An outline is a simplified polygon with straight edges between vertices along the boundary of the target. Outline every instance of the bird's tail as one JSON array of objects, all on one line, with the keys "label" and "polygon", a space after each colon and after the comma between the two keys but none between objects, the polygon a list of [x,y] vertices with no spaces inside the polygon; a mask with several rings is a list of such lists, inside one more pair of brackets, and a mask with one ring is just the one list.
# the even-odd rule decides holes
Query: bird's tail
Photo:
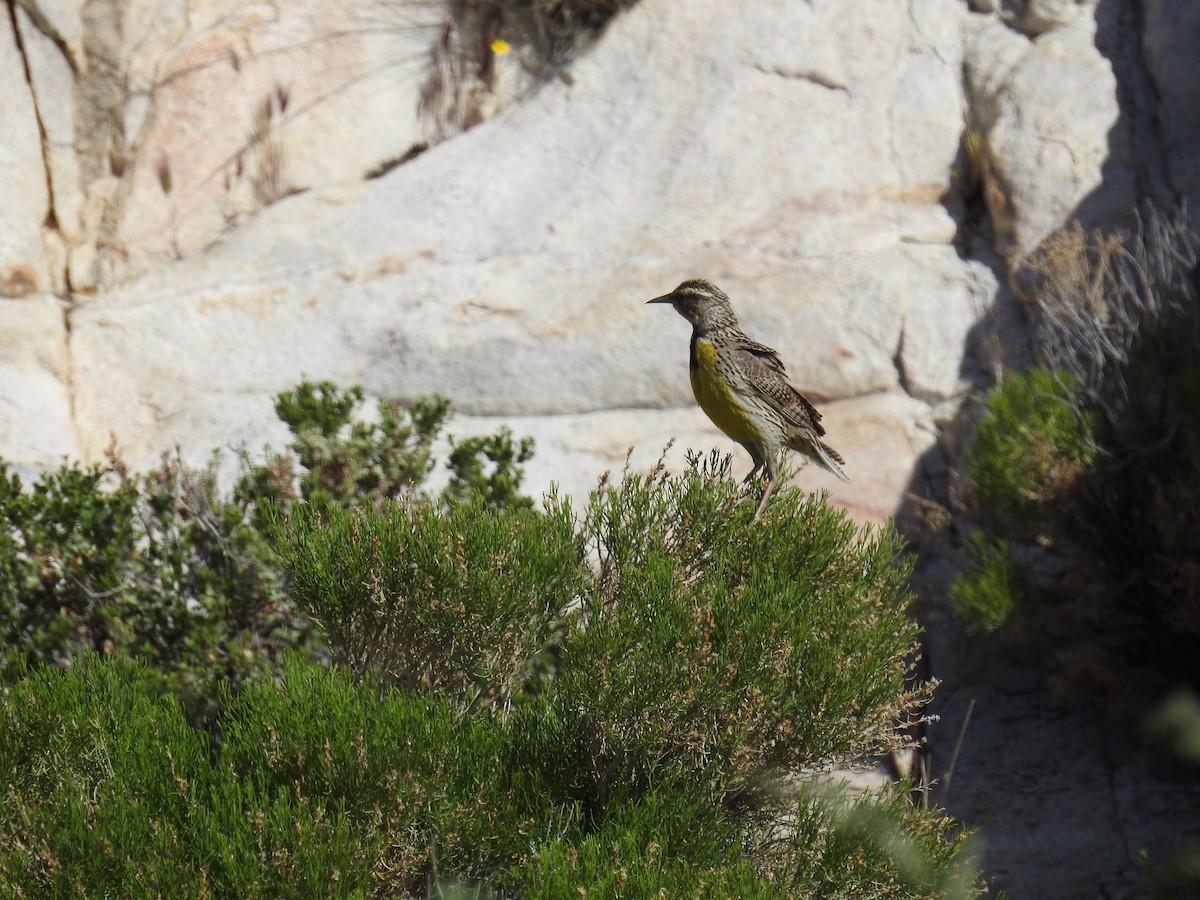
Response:
[{"label": "bird's tail", "polygon": [[811,442],[802,447],[794,448],[807,455],[822,468],[834,475],[844,482],[851,481],[841,468],[845,463],[843,458],[832,448],[814,437]]}]

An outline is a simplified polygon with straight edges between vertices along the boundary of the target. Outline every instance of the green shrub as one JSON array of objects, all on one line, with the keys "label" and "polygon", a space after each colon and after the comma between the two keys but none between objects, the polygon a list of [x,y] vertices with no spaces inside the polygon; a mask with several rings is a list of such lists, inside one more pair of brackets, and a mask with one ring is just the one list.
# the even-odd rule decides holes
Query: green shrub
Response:
[{"label": "green shrub", "polygon": [[59,664],[68,663],[82,629],[89,636],[94,629],[96,646],[105,645],[103,601],[111,599],[127,581],[127,571],[133,567],[137,490],[127,482],[106,493],[99,486],[107,471],[99,467],[84,469],[66,466],[45,475],[26,493],[18,476],[9,474],[6,464],[0,463],[0,601],[4,631],[4,665],[7,669],[23,647],[29,655]]},{"label": "green shrub", "polygon": [[245,508],[217,496],[215,466],[202,471],[189,470],[176,457],[164,456],[161,467],[143,476],[129,475],[115,458],[105,467],[82,468],[68,463],[41,476],[28,492],[0,461],[0,638],[5,643],[0,662],[6,681],[18,660],[66,666],[88,649],[143,658],[154,666],[166,688],[180,694],[195,715],[209,714],[219,679],[239,681],[254,672],[259,656],[270,658],[282,647],[306,644],[311,629],[293,614],[280,583],[281,572],[261,550],[261,541],[247,526]]},{"label": "green shrub", "polygon": [[260,683],[236,698],[222,726],[220,774],[259,797],[286,795],[291,805],[315,810],[314,816],[342,817],[356,837],[357,854],[353,865],[371,878],[374,893],[424,895],[425,882],[439,870],[461,881],[487,878],[529,844],[529,821],[521,815],[514,796],[519,788],[525,806],[540,807],[536,775],[501,769],[505,731],[487,718],[462,716],[448,700],[404,691],[383,691],[354,680],[346,670],[329,672],[296,659],[286,667],[279,687]]},{"label": "green shrub", "polygon": [[987,893],[977,879],[972,849],[957,823],[938,812],[912,806],[904,785],[888,785],[876,792],[854,796],[845,786],[810,786],[802,792],[794,808],[794,829],[783,846],[774,848],[789,874],[789,897],[843,897],[859,899],[901,897],[964,898]]},{"label": "green shrub", "polygon": [[598,567],[581,612],[583,624],[562,647],[554,697],[557,715],[584,736],[586,775],[593,781],[596,802],[635,794],[657,781],[699,784],[714,801],[736,804],[759,794],[782,772],[821,767],[832,761],[886,751],[898,740],[895,724],[920,699],[906,691],[906,657],[914,648],[918,629],[904,613],[910,598],[896,533],[858,527],[823,498],[788,490],[774,500],[761,523],[750,524],[753,504],[742,502],[728,472],[728,459],[710,458],[677,477],[631,475],[594,493],[584,524],[584,540]]},{"label": "green shrub", "polygon": [[610,810],[668,790],[741,814],[771,808],[788,773],[826,768],[831,762],[887,750],[902,743],[896,725],[929,691],[905,686],[917,630],[904,611],[909,598],[896,534],[857,528],[823,499],[783,490],[763,524],[751,525],[752,505],[742,501],[728,473],[728,460],[713,456],[679,476],[627,474],[619,484],[601,484],[579,523],[567,507],[551,503],[546,513],[460,504],[440,514],[429,504],[387,505],[350,511],[299,506],[272,519],[271,538],[290,567],[295,600],[327,630],[338,657],[360,673],[409,690],[433,690],[470,712],[499,714],[511,736],[503,769],[534,772],[555,798],[571,844],[578,824],[606,822]]},{"label": "green shrub", "polygon": [[971,631],[994,631],[1009,623],[1020,613],[1029,610],[1034,594],[1030,580],[1021,564],[1014,558],[1009,541],[991,538],[982,532],[975,532],[971,539],[971,566],[956,578],[951,589],[951,596],[957,613]]},{"label": "green shrub", "polygon": [[7,691],[2,699],[4,735],[0,740],[0,776],[7,787],[0,814],[0,885],[7,896],[203,895],[205,886],[198,858],[179,852],[197,825],[188,812],[204,815],[209,785],[201,777],[208,764],[209,740],[188,725],[178,701],[162,694],[151,671],[118,657],[106,662],[84,654],[70,670],[39,669]]},{"label": "green shrub", "polygon": [[[821,498],[782,489],[759,523],[729,476],[729,460],[713,456],[675,477],[657,472],[600,484],[581,520],[552,498],[545,513],[497,499],[505,488],[437,506],[404,485],[402,503],[377,494],[354,509],[347,480],[323,477],[311,483],[315,502],[270,493],[204,513],[227,529],[214,544],[254,555],[276,546],[254,577],[278,579],[286,567],[292,601],[325,631],[336,659],[328,670],[305,654],[248,657],[243,682],[212,678],[210,715],[193,717],[163,685],[159,672],[114,651],[105,661],[76,651],[65,670],[13,658],[0,699],[0,893],[11,895],[315,896],[562,896],[564,891],[620,896],[954,896],[974,889],[963,836],[949,820],[905,812],[898,795],[857,801],[800,791],[795,778],[904,743],[897,726],[930,686],[905,683],[917,630],[904,614],[906,570],[894,532],[858,528]],[[322,389],[302,394],[303,419],[324,419],[326,448],[348,436],[346,396]],[[137,535],[134,552],[177,546],[183,533],[174,499]],[[97,573],[123,563],[98,546],[87,551]],[[182,481],[165,478],[152,497],[176,497]],[[192,570],[182,564],[154,583],[175,584]],[[89,514],[97,523],[134,521],[100,509]],[[247,570],[231,564],[223,574],[239,586]],[[302,485],[308,466],[284,480]]]},{"label": "green shrub", "polygon": [[981,507],[1016,529],[1037,528],[1038,523],[1054,515],[1054,505],[1074,489],[1086,468],[1094,463],[1098,455],[1092,439],[1091,413],[1077,409],[1075,382],[1067,373],[1052,374],[1037,368],[1029,373],[1015,375],[1003,382],[987,400],[987,412],[978,425],[968,464]]},{"label": "green shrub", "polygon": [[582,588],[584,571],[575,542],[574,523],[569,507],[554,505],[544,514],[510,506],[455,505],[441,513],[428,503],[391,504],[376,508],[318,510],[298,505],[284,523],[276,517],[271,532],[276,548],[291,570],[293,596],[302,609],[324,628],[338,659],[363,672],[372,672],[395,684],[445,691],[474,705],[510,699],[530,674],[538,656],[555,640],[564,609]]},{"label": "green shrub", "polygon": [[[206,717],[215,713],[220,682],[258,677],[283,649],[295,647],[319,654],[325,652],[308,619],[296,612],[283,587],[283,568],[262,533],[261,510],[304,502],[315,508],[376,507],[395,497],[416,498],[435,463],[431,448],[450,414],[445,398],[424,398],[409,411],[381,401],[376,422],[366,422],[358,415],[364,392],[357,386],[343,392],[330,383],[304,383],[278,397],[275,410],[294,435],[285,453],[269,453],[260,464],[244,459],[242,476],[231,497],[220,492],[216,458],[205,469],[188,468],[177,455],[165,455],[159,468],[142,475],[130,474],[115,453],[105,466],[83,467],[68,463],[44,474],[27,490],[0,460],[0,678],[9,681],[18,661],[69,666],[79,654],[90,650],[139,658],[151,664],[166,689],[181,695],[191,716]],[[533,501],[518,492],[524,463],[533,452],[529,438],[515,443],[507,430],[454,444],[448,464],[452,476],[442,498],[445,504],[479,503],[493,509],[530,507]]]},{"label": "green shrub", "polygon": [[[1147,735],[1156,745],[1167,750],[1177,758],[1193,768],[1200,766],[1200,699],[1192,689],[1175,689],[1150,716],[1145,724]],[[1157,900],[1174,900],[1200,897],[1200,842],[1193,835],[1180,839],[1178,846],[1169,847],[1152,857],[1144,848],[1141,853],[1141,863],[1151,889],[1151,896]]]},{"label": "green shrub", "polygon": [[284,666],[278,684],[259,680],[222,706],[218,762],[211,761],[209,736],[187,724],[178,702],[162,694],[141,666],[118,659],[103,663],[91,656],[69,671],[43,670],[19,683],[2,699],[5,733],[0,740],[0,771],[8,788],[0,819],[0,885],[7,895],[315,896],[422,895],[434,865],[468,880],[511,858],[529,841],[510,801],[512,781],[495,768],[503,733],[489,722],[460,717],[443,701],[399,692],[381,693],[295,657]]},{"label": "green shrub", "polygon": [[0,810],[0,890],[7,896],[402,896],[464,896],[574,897],[580,887],[596,896],[807,897],[966,897],[973,891],[974,874],[954,822],[907,806],[901,789],[853,799],[835,788],[791,790],[777,804],[784,815],[766,819],[711,805],[696,788],[662,785],[590,817],[560,795],[543,773],[557,765],[557,748],[547,740],[518,767],[512,754],[516,732],[497,716],[463,716],[445,699],[393,689],[384,691],[296,656],[286,659],[277,682],[256,681],[224,704],[218,740],[188,724],[177,700],[161,693],[142,665],[125,660],[82,657],[72,669],[33,671],[0,698],[0,775],[6,787]]},{"label": "green shrub", "polygon": [[616,802],[596,830],[581,840],[559,839],[540,844],[520,865],[515,878],[521,896],[540,899],[576,896],[630,897],[764,898],[967,898],[981,893],[969,848],[958,825],[943,815],[911,807],[901,787],[887,787],[877,793],[852,796],[844,787],[811,785],[788,793],[786,826],[771,832],[756,829],[682,790],[651,792],[636,802]]},{"label": "green shrub", "polygon": [[905,614],[907,573],[894,532],[861,530],[821,499],[787,491],[774,506],[768,527],[748,527],[750,511],[727,474],[728,460],[713,458],[678,477],[633,475],[595,491],[578,535],[569,508],[553,504],[545,514],[504,508],[483,516],[475,507],[453,507],[443,515],[422,504],[350,511],[299,509],[273,526],[273,539],[292,572],[294,598],[325,629],[340,660],[406,687],[444,689],[472,706],[516,698],[542,663],[553,663],[549,708],[537,713],[584,737],[579,765],[590,786],[581,797],[594,811],[615,796],[634,796],[653,780],[701,782],[714,800],[737,802],[780,773],[886,750],[898,740],[894,724],[921,698],[905,691],[906,658],[915,646],[917,628]]},{"label": "green shrub", "polygon": [[[274,504],[285,509],[299,499],[319,507],[356,508],[420,496],[422,486],[435,466],[432,447],[450,418],[449,400],[441,396],[422,397],[407,411],[393,401],[379,400],[373,422],[360,416],[364,393],[358,386],[342,391],[331,382],[302,382],[294,391],[280,393],[274,408],[293,436],[284,453],[268,452],[262,464],[248,460],[236,494],[246,502]],[[534,443],[528,436],[515,444],[510,431],[503,427],[496,433],[451,442],[451,452],[446,462],[451,477],[440,498],[446,503],[480,502],[489,507],[532,507],[532,499],[519,493],[524,463],[533,457]]]},{"label": "green shrub", "polygon": [[518,492],[523,475],[521,465],[532,458],[534,447],[533,439],[526,437],[514,444],[510,430],[502,427],[496,434],[470,437],[456,441],[451,438],[452,448],[447,464],[452,472],[451,480],[443,493],[443,498],[449,502],[478,502],[491,509],[511,507],[529,508],[533,506],[533,499]]},{"label": "green shrub", "polygon": [[304,380],[295,390],[279,394],[274,408],[294,436],[284,453],[269,453],[261,465],[248,461],[238,493],[257,502],[267,498],[285,506],[297,498],[321,506],[357,507],[406,496],[426,480],[434,465],[431,447],[449,416],[449,402],[443,397],[422,398],[408,411],[396,403],[380,400],[376,406],[378,421],[367,421],[357,416],[365,394],[357,385],[343,392],[330,382],[312,383]]},{"label": "green shrub", "polygon": [[638,801],[614,804],[595,831],[582,838],[560,838],[537,845],[513,872],[513,886],[521,897],[537,900],[584,896],[642,898],[654,897],[731,898],[785,898],[795,896],[786,886],[771,880],[755,869],[742,850],[743,827],[725,818],[720,811],[687,794],[649,794]]}]

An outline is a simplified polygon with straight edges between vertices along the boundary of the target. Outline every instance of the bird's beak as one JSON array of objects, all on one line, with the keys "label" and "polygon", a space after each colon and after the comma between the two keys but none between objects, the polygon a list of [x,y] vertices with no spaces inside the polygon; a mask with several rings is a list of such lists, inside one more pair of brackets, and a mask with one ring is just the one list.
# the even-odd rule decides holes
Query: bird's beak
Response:
[{"label": "bird's beak", "polygon": [[666,294],[647,301],[648,304],[657,303],[674,303],[674,294]]}]

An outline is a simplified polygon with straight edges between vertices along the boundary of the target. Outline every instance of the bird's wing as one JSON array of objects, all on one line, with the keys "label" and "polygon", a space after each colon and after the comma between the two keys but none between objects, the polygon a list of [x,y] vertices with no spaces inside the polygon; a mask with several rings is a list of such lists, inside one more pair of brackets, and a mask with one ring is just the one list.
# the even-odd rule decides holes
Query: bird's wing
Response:
[{"label": "bird's wing", "polygon": [[754,349],[743,346],[734,351],[739,365],[753,389],[795,427],[812,431],[818,438],[826,434],[820,423],[822,417],[818,410],[787,380],[783,365],[776,352],[762,345],[754,345],[767,353],[758,352]]},{"label": "bird's wing", "polygon": [[761,361],[781,375],[786,377],[786,369],[777,351],[767,346],[754,341],[743,334],[736,336],[736,346],[739,351],[744,351]]}]

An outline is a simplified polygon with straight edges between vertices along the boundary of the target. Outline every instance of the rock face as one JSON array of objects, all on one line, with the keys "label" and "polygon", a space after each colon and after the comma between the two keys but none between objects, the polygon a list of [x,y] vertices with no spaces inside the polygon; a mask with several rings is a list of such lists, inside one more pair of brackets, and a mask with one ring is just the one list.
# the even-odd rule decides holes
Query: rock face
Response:
[{"label": "rock face", "polygon": [[18,472],[27,476],[35,474],[39,463],[56,463],[66,456],[78,459],[81,455],[72,421],[70,387],[72,377],[62,307],[56,298],[40,295],[21,299],[0,300],[0,382],[5,386],[0,401],[0,434],[5,435],[5,448],[2,458],[14,465]]},{"label": "rock face", "polygon": [[[362,383],[374,394],[405,400],[440,390],[465,414],[532,417],[691,406],[685,370],[686,324],[641,303],[695,274],[714,278],[731,293],[749,331],[778,345],[799,385],[822,397],[866,398],[862,423],[877,422],[875,394],[894,394],[919,423],[963,391],[962,346],[997,287],[990,269],[955,252],[950,173],[960,140],[964,9],[950,0],[844,11],[782,2],[755,5],[645,1],[616,19],[568,74],[522,92],[519,71],[498,79],[499,114],[375,180],[361,180],[377,160],[402,154],[421,134],[415,110],[421,66],[399,67],[376,102],[410,114],[384,116],[352,93],[385,51],[362,41],[351,47],[317,6],[282,7],[273,14],[216,7],[202,11],[115,5],[84,18],[83,53],[118,61],[123,82],[143,87],[124,98],[122,134],[75,125],[106,146],[110,171],[96,174],[97,146],[77,152],[82,210],[98,209],[75,233],[64,227],[73,419],[81,452],[95,458],[113,437],[132,464],[145,465],[176,443],[189,455],[281,437],[270,413],[271,397],[304,376]],[[384,29],[410,64],[437,31],[437,21]],[[893,492],[863,505],[881,518],[896,507],[903,478]],[[348,81],[345,97],[313,74],[335,71]],[[90,67],[80,80],[97,97],[104,72]],[[274,195],[262,195],[270,166],[276,167]],[[920,449],[905,449],[896,463],[903,470]]]},{"label": "rock face", "polygon": [[[1076,215],[1090,225],[1126,224],[1139,203],[1193,197],[1200,183],[1188,36],[1198,14],[1183,0],[1157,0],[1138,11],[1114,1],[963,5],[955,0],[914,0],[906,5],[643,1],[621,16],[558,78],[534,68],[518,34],[511,34],[514,53],[490,57],[487,78],[454,70],[448,49],[466,33],[438,4],[412,2],[345,8],[314,0],[259,7],[217,1],[22,2],[0,28],[0,110],[6,129],[0,216],[0,294],[10,335],[35,334],[58,348],[48,355],[11,339],[0,345],[10,405],[44,413],[0,433],[0,454],[26,467],[49,463],[68,452],[95,459],[113,438],[136,466],[176,443],[189,455],[281,437],[269,411],[272,396],[304,376],[363,383],[372,393],[403,400],[440,390],[469,416],[554,418],[688,407],[683,324],[639,304],[687,276],[710,276],[731,293],[749,331],[779,346],[799,385],[821,397],[854,399],[883,393],[914,400],[912,423],[943,418],[970,383],[969,332],[1023,259],[1049,231]],[[986,253],[971,241],[970,183],[978,177],[987,211]],[[459,124],[485,121],[401,165],[423,142],[451,132]],[[21,394],[12,387],[32,377],[55,381],[55,391]],[[964,120],[978,137],[978,150],[961,154]],[[53,295],[63,307],[63,325],[45,326]],[[572,441],[575,454],[611,452]],[[546,468],[571,462],[551,452]]]},{"label": "rock face", "polygon": [[1033,250],[1049,232],[1075,216],[1083,198],[1090,198],[1094,208],[1087,217],[1089,225],[1124,223],[1137,205],[1127,129],[1122,125],[1116,78],[1112,66],[1096,46],[1097,22],[1095,16],[1073,15],[1065,24],[1029,39],[995,19],[987,23],[973,36],[966,79],[974,102],[972,108],[983,141],[982,164],[986,198],[1000,251],[1016,262]]},{"label": "rock face", "polygon": [[566,66],[537,59],[527,39],[503,19],[470,25],[429,0],[344,5],[318,0],[251,5],[221,0],[16,0],[0,34],[0,456],[27,472],[69,456],[96,460],[113,439],[133,467],[149,466],[172,445],[197,462],[214,449],[284,442],[271,400],[303,377],[363,384],[372,395],[404,400],[441,391],[463,415],[450,430],[463,434],[505,423],[540,442],[527,487],[582,494],[604,469],[649,465],[674,436],[673,463],[687,447],[733,451],[738,470],[749,462],[695,410],[686,378],[687,323],[643,302],[689,277],[710,277],[729,293],[748,333],[780,349],[795,383],[820,401],[831,442],[846,456],[852,484],[829,483],[811,467],[798,477],[867,520],[886,520],[910,490],[943,479],[948,446],[939,430],[974,386],[988,353],[972,337],[984,314],[1020,321],[1008,284],[1047,233],[1074,217],[1089,227],[1126,227],[1146,205],[1200,207],[1200,73],[1193,61],[1200,14],[1194,0],[909,0],[905,1],[643,0],[617,17]]},{"label": "rock face", "polygon": [[1200,6],[1176,0],[1150,0],[1142,5],[1144,20],[1142,45],[1145,61],[1158,101],[1154,109],[1162,130],[1158,137],[1162,147],[1171,188],[1193,210],[1200,209],[1200,120],[1194,113],[1200,106],[1200,82],[1195,69],[1195,38],[1200,32]]}]

